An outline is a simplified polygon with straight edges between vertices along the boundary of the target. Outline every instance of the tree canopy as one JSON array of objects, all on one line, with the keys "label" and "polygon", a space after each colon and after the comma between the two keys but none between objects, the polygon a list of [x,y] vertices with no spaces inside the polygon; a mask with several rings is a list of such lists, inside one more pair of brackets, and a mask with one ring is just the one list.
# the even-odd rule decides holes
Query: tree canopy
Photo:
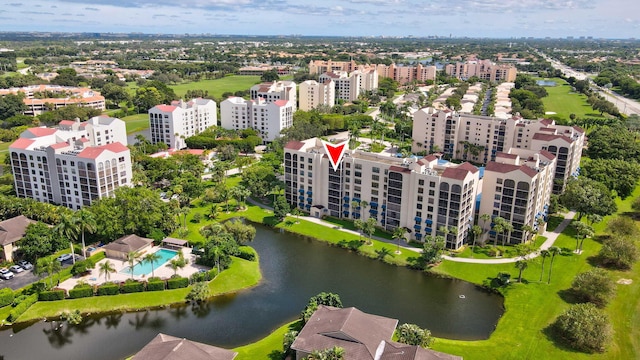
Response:
[{"label": "tree canopy", "polygon": [[579,221],[585,215],[594,214],[602,216],[610,215],[617,210],[617,206],[612,195],[605,185],[589,178],[579,177],[578,179],[569,181],[564,192],[560,197],[560,202],[566,207],[577,212]]}]

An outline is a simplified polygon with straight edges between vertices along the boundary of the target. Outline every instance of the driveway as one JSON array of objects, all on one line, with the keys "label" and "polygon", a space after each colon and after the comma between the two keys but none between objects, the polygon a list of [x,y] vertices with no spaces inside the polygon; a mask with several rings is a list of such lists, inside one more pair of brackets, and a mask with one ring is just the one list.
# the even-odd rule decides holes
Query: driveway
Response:
[{"label": "driveway", "polygon": [[[33,270],[28,270],[18,274],[14,274],[13,278],[9,280],[4,280],[0,279],[0,289],[5,288],[11,288],[12,290],[16,290],[29,285],[37,281],[38,281],[38,277],[33,273]],[[63,269],[73,265],[73,261],[69,260],[62,264]],[[76,261],[77,261],[82,258],[78,255],[76,255]]]}]

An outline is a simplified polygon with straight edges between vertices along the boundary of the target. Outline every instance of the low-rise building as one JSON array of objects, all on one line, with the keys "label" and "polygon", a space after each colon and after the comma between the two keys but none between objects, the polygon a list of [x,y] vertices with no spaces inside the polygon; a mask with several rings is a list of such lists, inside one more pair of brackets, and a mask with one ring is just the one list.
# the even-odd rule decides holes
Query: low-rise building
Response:
[{"label": "low-rise building", "polygon": [[[16,94],[21,93],[25,95],[23,101],[27,108],[24,114],[34,116],[42,114],[44,112],[64,107],[70,105],[75,105],[105,111],[105,98],[98,92],[88,88],[76,87],[71,87],[56,85],[32,85],[24,87],[4,89],[0,89],[0,96],[8,94]],[[55,97],[50,95],[56,95]]]},{"label": "low-rise building", "polygon": [[487,80],[493,82],[514,82],[517,74],[515,66],[508,64],[496,64],[488,60],[471,60],[464,62],[458,62],[454,64],[447,64],[444,69],[446,74],[462,80],[466,80],[475,76],[483,80]]},{"label": "low-rise building", "polygon": [[185,139],[195,135],[217,124],[217,111],[215,101],[208,99],[197,98],[186,102],[182,100],[172,102],[171,105],[159,105],[155,106],[149,110],[149,116],[151,136],[151,142],[155,144],[161,142],[167,144],[170,148],[181,149],[186,147]]}]

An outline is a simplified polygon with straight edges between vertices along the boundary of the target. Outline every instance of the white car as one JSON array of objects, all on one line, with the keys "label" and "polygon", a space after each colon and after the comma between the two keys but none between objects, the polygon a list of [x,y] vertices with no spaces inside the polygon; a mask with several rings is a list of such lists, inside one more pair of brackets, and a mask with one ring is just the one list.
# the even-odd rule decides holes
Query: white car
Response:
[{"label": "white car", "polygon": [[25,270],[29,270],[33,269],[33,265],[29,262],[25,260],[19,260],[17,264]]},{"label": "white car", "polygon": [[24,270],[23,268],[18,265],[14,265],[10,267],[10,271],[17,274],[23,272]]},{"label": "white car", "polygon": [[0,278],[7,280],[11,279],[15,276],[14,275],[12,272],[5,268],[1,268],[0,271]]},{"label": "white car", "polygon": [[62,262],[64,262],[72,259],[72,255],[68,253],[60,255],[57,259],[57,261]]}]

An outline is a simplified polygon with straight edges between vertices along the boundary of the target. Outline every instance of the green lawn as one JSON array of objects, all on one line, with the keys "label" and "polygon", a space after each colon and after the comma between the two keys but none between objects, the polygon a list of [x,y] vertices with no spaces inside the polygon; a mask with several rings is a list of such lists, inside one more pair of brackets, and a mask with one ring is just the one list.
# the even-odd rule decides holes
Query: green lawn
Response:
[{"label": "green lawn", "polygon": [[603,118],[603,116],[598,112],[594,111],[588,103],[585,95],[578,93],[571,92],[571,87],[565,80],[558,78],[547,79],[550,80],[555,81],[557,85],[552,87],[545,87],[548,93],[547,97],[541,98],[545,107],[545,112],[555,112],[555,115],[546,115],[549,117],[555,117],[567,120],[570,120],[570,114],[574,113],[578,118],[593,117]]},{"label": "green lawn", "polygon": [[139,114],[127,116],[121,119],[125,121],[126,129],[128,134],[139,131],[144,130],[149,128],[149,117],[147,113],[142,113],[144,114]]},{"label": "green lawn", "polygon": [[271,355],[280,354],[281,356],[284,334],[290,330],[299,330],[302,326],[301,320],[296,320],[279,327],[266,337],[254,343],[239,347],[233,350],[239,353],[235,360],[271,359],[276,358],[280,359],[282,357],[269,356]]},{"label": "green lawn", "polygon": [[204,90],[208,91],[210,96],[220,99],[225,91],[235,93],[236,91],[249,90],[250,87],[260,82],[260,76],[246,76],[234,75],[232,76],[227,76],[220,79],[210,80],[203,80],[195,82],[183,83],[169,86],[176,92],[178,96],[183,97],[188,90]]},{"label": "green lawn", "polygon": [[8,149],[12,142],[0,142],[0,163],[4,163],[4,159],[9,150]]},{"label": "green lawn", "polygon": [[[37,302],[32,306],[19,318],[19,322],[25,322],[46,317],[55,317],[66,311],[78,309],[83,313],[89,313],[104,312],[116,310],[133,310],[149,308],[184,302],[190,288],[171,290],[165,290],[161,292],[145,292],[112,296],[98,296],[87,298],[45,302]],[[257,284],[261,278],[258,261],[253,262],[234,257],[231,266],[208,284],[214,296],[246,288]]]}]

